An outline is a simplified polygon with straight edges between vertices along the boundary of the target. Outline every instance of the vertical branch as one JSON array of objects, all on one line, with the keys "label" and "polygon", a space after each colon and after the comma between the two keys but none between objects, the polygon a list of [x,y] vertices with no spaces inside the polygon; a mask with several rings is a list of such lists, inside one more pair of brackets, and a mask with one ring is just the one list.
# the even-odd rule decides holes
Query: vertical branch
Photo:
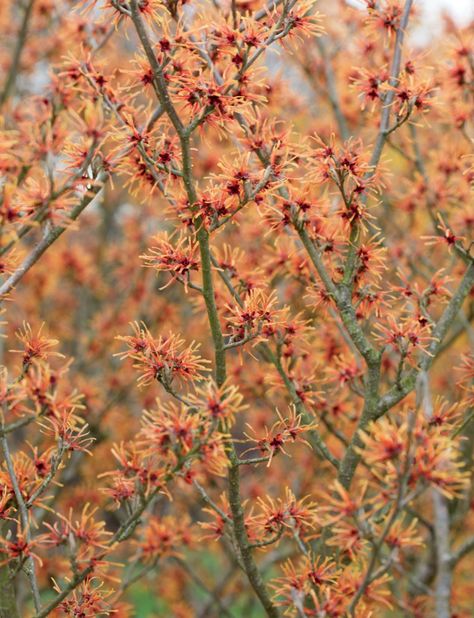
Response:
[{"label": "vertical branch", "polygon": [[[193,210],[197,201],[197,195],[193,176],[189,129],[184,126],[170,98],[162,69],[156,58],[143,21],[140,14],[137,0],[130,0],[131,17],[138,36],[154,74],[154,88],[159,101],[169,118],[180,140],[182,159],[182,176],[191,210]],[[279,612],[273,603],[254,559],[245,526],[245,518],[240,491],[240,475],[237,455],[231,441],[226,449],[229,461],[228,482],[229,502],[232,514],[234,536],[247,577],[269,618],[278,618]],[[196,217],[195,223],[196,235],[199,245],[201,262],[203,295],[214,347],[216,383],[220,386],[226,381],[226,360],[223,336],[215,299],[208,231],[206,230],[200,217]]]},{"label": "vertical branch", "polygon": [[374,418],[376,412],[379,399],[380,367],[380,361],[368,366],[366,378],[365,399],[363,411],[356,430],[353,435],[339,468],[339,481],[347,490],[350,486],[356,469],[361,459],[360,449],[363,448],[363,443],[360,437],[360,433],[366,429],[369,424]]},{"label": "vertical branch", "polygon": [[[392,62],[390,68],[390,76],[388,81],[389,89],[385,97],[382,102],[383,104],[379,129],[372,154],[369,164],[371,168],[365,177],[370,178],[374,175],[380,160],[387,139],[391,132],[390,125],[390,119],[392,104],[395,98],[395,89],[398,84],[399,80],[402,58],[403,42],[405,38],[405,31],[407,27],[413,0],[406,0],[402,15],[395,39],[395,47],[393,53]],[[360,236],[359,224],[353,223],[349,240],[349,248],[347,255],[346,264],[344,270],[344,284],[348,289],[352,289],[353,280],[356,264],[356,243]],[[367,192],[362,198],[365,203],[367,200]]]},{"label": "vertical branch", "polygon": [[[436,575],[435,590],[436,612],[437,618],[451,618],[451,611],[450,607],[452,582],[452,561],[450,549],[450,516],[446,497],[441,494],[439,490],[434,488],[432,491],[432,498],[434,517],[435,547],[436,557]],[[426,371],[422,371],[419,378],[422,390],[422,400],[425,416],[429,419],[433,414],[433,407],[428,374]]]},{"label": "vertical branch", "polygon": [[[381,157],[387,139],[391,131],[390,126],[391,107],[394,101],[396,92],[395,89],[399,82],[403,45],[405,33],[407,27],[413,0],[406,0],[399,26],[396,33],[395,44],[390,70],[389,85],[389,89],[383,101],[380,124],[371,158],[369,163],[370,169],[365,178],[370,179],[375,173]],[[343,282],[346,287],[351,290],[355,271],[357,242],[360,237],[360,232],[359,225],[355,222],[352,226],[349,242],[349,246],[344,273]],[[367,192],[362,199],[365,203],[367,200]]]},{"label": "vertical branch", "polygon": [[215,357],[215,361],[216,383],[220,386],[226,381],[226,361],[224,345],[224,340],[216,306],[212,272],[212,267],[209,240],[209,235],[206,229],[201,225],[196,233],[199,244],[201,261],[203,295],[206,306],[211,333],[214,345]]},{"label": "vertical branch", "polygon": [[[360,431],[365,429],[370,421],[376,416],[379,403],[379,393],[381,354],[377,354],[378,358],[370,358],[366,357],[368,368],[366,379],[366,388],[364,408],[357,428],[352,438],[340,467],[340,480],[344,487],[349,487],[361,457],[358,450],[362,447],[360,436]],[[368,174],[373,175],[378,164],[389,133],[391,106],[395,97],[395,88],[398,83],[401,66],[402,52],[405,33],[413,0],[406,0],[402,16],[397,31],[393,56],[390,71],[389,90],[383,104],[379,131],[370,162],[371,170]],[[354,226],[351,231],[350,246],[347,257],[341,293],[346,295],[348,307],[352,306],[352,298],[353,278],[355,270],[356,240],[360,236],[358,228]]]},{"label": "vertical branch", "polygon": [[[28,512],[18,482],[14,468],[6,436],[3,436],[0,441],[9,476],[11,481],[20,516],[21,528],[27,542],[30,547],[32,542]],[[33,557],[27,556],[24,569],[28,577],[33,595],[34,605],[37,614],[41,609],[41,602],[34,561]]]},{"label": "vertical branch", "polygon": [[24,10],[23,17],[16,43],[10,68],[8,72],[3,90],[0,96],[0,106],[3,106],[12,92],[17,77],[21,56],[26,40],[30,20],[35,0],[29,0]]},{"label": "vertical branch", "polygon": [[[0,565],[0,618],[20,618],[16,602],[15,587],[14,582],[8,564]],[[6,533],[7,527],[4,523],[1,530],[2,536]]]},{"label": "vertical branch", "polygon": [[383,103],[380,126],[370,163],[375,169],[378,164],[390,130],[390,124],[391,106],[395,97],[395,89],[398,84],[401,66],[402,52],[405,33],[408,24],[409,16],[413,2],[413,0],[406,0],[399,27],[397,30],[394,53],[390,70],[389,89]]},{"label": "vertical branch", "polygon": [[349,139],[350,135],[346,118],[341,108],[339,95],[337,89],[336,77],[326,45],[325,37],[315,38],[316,47],[317,46],[323,62],[323,68],[326,80],[327,94],[332,110],[338,126],[341,138],[345,141]]},{"label": "vertical branch", "polygon": [[[12,574],[9,563],[0,565],[0,618],[20,618],[17,605],[16,599],[15,580]],[[8,521],[3,521],[0,526],[0,534],[4,539],[9,532]],[[0,365],[4,365],[4,347],[0,344]],[[5,437],[7,433],[2,433],[0,437]],[[1,430],[4,431],[4,426],[2,422]],[[2,327],[2,335],[4,329]],[[3,337],[1,341],[3,345]]]},{"label": "vertical branch", "polygon": [[451,618],[450,603],[451,599],[452,577],[450,547],[450,519],[448,506],[446,497],[441,494],[438,490],[433,490],[434,527],[435,531],[437,567],[437,574],[435,587],[436,613],[437,618]]}]

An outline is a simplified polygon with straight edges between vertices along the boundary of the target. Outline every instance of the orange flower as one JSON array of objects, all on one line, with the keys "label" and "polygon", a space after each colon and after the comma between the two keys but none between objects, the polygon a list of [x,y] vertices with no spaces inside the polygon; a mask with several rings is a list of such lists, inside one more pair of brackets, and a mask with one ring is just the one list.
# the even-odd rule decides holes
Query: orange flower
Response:
[{"label": "orange flower", "polygon": [[188,399],[190,404],[198,410],[202,410],[203,414],[209,419],[213,421],[215,420],[222,424],[223,427],[227,429],[235,423],[235,415],[244,411],[249,406],[242,404],[243,398],[236,387],[228,381],[219,387],[212,381],[208,381],[202,386],[198,388],[195,394],[191,394]]},{"label": "orange flower", "polygon": [[[295,406],[290,407],[290,417],[284,418],[277,409],[277,413],[279,420],[274,423],[270,429],[265,426],[265,433],[263,437],[253,437],[245,432],[245,436],[252,442],[256,443],[256,446],[249,449],[244,453],[258,449],[263,456],[268,462],[266,467],[270,466],[274,456],[280,453],[288,454],[285,449],[286,443],[300,442],[309,446],[311,445],[301,436],[305,433],[312,430],[317,426],[317,422],[310,422],[304,425],[302,414],[297,414]],[[248,429],[253,432],[255,431],[251,425],[247,423]]]},{"label": "orange flower", "polygon": [[196,377],[202,372],[207,371],[207,362],[195,353],[200,346],[192,342],[186,349],[184,340],[178,336],[171,334],[167,337],[162,336],[158,339],[154,339],[144,324],[140,325],[136,322],[131,324],[136,335],[130,336],[118,336],[117,339],[126,343],[129,349],[116,355],[122,359],[129,358],[134,361],[133,367],[140,371],[138,382],[139,386],[147,386],[156,379],[168,388],[176,377],[186,381]]},{"label": "orange flower", "polygon": [[51,349],[55,347],[58,343],[58,341],[54,339],[49,339],[43,336],[42,331],[44,326],[44,322],[35,336],[29,323],[23,322],[23,329],[18,330],[16,334],[17,338],[23,345],[23,350],[11,350],[11,352],[21,354],[23,355],[23,365],[26,369],[34,359],[38,359],[42,360],[46,359],[50,356],[63,357],[63,355],[57,352],[51,352]]},{"label": "orange flower", "polygon": [[268,496],[258,499],[259,512],[254,517],[255,526],[261,530],[261,537],[286,529],[287,534],[292,535],[294,531],[308,540],[314,534],[314,530],[319,520],[317,514],[317,508],[315,503],[310,500],[309,495],[298,501],[292,492],[287,486],[284,498],[278,498],[275,500]]},{"label": "orange flower", "polygon": [[189,281],[191,272],[199,270],[197,255],[197,247],[196,242],[192,239],[183,235],[174,242],[168,238],[167,232],[164,235],[155,237],[156,245],[149,249],[149,254],[143,254],[140,257],[145,267],[154,268],[157,272],[162,271],[170,273],[172,278],[168,284],[161,288],[162,290],[174,280],[184,283],[186,290]]},{"label": "orange flower", "polygon": [[185,522],[178,522],[175,517],[166,516],[162,518],[152,517],[147,521],[142,534],[142,540],[133,542],[142,555],[145,563],[156,561],[157,559],[180,555],[179,549],[183,543],[183,539],[186,539],[186,544],[189,544],[189,536]]}]

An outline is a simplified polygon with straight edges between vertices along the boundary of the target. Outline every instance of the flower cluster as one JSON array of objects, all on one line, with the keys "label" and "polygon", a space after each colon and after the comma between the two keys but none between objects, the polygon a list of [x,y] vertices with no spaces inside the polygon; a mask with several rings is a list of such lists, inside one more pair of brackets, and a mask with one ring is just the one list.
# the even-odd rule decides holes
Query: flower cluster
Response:
[{"label": "flower cluster", "polygon": [[130,358],[134,363],[133,367],[141,371],[137,382],[141,386],[145,386],[156,380],[170,388],[175,377],[185,381],[193,379],[206,369],[206,362],[196,354],[198,347],[194,342],[187,348],[183,339],[176,335],[162,336],[158,339],[154,339],[145,324],[140,325],[136,323],[131,324],[134,334],[129,336],[120,336],[116,338],[124,342],[128,347],[127,351],[117,354],[122,359]]}]

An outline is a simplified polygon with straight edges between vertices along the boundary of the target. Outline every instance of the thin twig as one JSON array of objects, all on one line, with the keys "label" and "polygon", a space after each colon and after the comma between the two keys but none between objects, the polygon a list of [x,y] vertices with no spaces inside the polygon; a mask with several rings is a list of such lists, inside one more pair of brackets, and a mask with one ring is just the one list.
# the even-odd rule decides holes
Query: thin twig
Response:
[{"label": "thin twig", "polygon": [[[32,544],[32,541],[28,511],[19,486],[7,439],[4,435],[0,440],[1,442],[3,454],[19,511],[22,531],[25,536],[26,542],[30,548]],[[41,611],[41,601],[34,560],[33,556],[28,556],[25,561],[25,568],[30,584],[32,590],[35,609],[37,613]]]},{"label": "thin twig", "polygon": [[[68,229],[68,225],[58,225],[46,230],[42,239],[24,260],[21,264],[0,287],[0,302],[5,295],[9,293],[55,241]],[[96,185],[90,189],[77,206],[73,208],[68,218],[72,221],[76,220],[86,207],[94,201],[99,196],[102,182],[106,177],[105,173],[101,172],[96,179]]]},{"label": "thin twig", "polygon": [[27,37],[29,25],[35,0],[30,0],[24,9],[23,18],[17,38],[12,60],[7,76],[3,90],[0,96],[0,107],[4,104],[12,93],[16,79],[18,75],[21,56]]}]

